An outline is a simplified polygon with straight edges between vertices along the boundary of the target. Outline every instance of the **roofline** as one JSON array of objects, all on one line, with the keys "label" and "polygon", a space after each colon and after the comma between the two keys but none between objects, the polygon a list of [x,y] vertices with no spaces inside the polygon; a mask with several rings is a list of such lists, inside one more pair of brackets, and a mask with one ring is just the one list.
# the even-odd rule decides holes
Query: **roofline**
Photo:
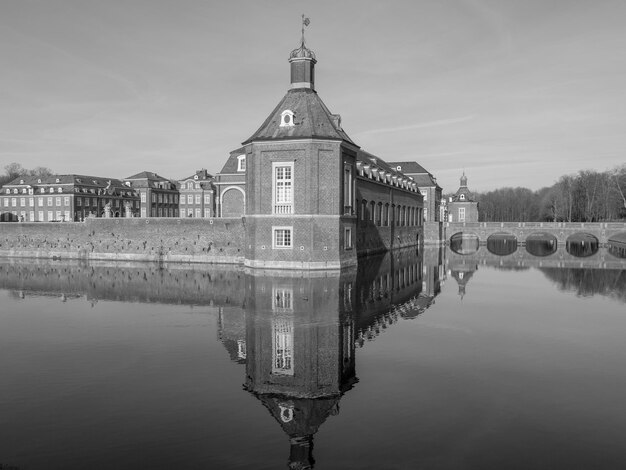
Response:
[{"label": "roofline", "polygon": [[293,142],[337,142],[344,143],[353,147],[360,150],[360,147],[352,142],[339,138],[334,138],[315,136],[311,137],[295,138],[260,138],[248,141],[246,141],[246,145],[254,143],[263,143],[278,142],[282,143]]}]

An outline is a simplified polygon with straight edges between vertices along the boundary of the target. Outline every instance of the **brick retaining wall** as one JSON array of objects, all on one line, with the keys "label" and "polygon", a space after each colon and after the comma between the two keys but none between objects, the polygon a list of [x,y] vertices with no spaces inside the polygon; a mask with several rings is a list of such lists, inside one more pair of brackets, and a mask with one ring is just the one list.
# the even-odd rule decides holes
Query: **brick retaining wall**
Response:
[{"label": "brick retaining wall", "polygon": [[0,223],[0,257],[54,258],[129,261],[191,262],[241,264],[244,256],[245,231],[241,218],[224,219],[166,218],[101,218],[73,223]]}]

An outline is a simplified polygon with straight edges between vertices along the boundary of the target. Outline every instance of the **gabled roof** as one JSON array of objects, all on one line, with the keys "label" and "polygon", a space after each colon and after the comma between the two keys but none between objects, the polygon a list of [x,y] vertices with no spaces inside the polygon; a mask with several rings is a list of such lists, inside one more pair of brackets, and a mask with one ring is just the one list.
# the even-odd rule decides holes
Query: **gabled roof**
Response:
[{"label": "gabled roof", "polygon": [[213,176],[204,169],[196,171],[197,172],[192,175],[185,178],[182,178],[178,181],[182,182],[191,180],[196,181],[209,181],[213,179]]},{"label": "gabled roof", "polygon": [[246,153],[245,147],[241,147],[241,148],[231,151],[229,157],[224,165],[222,169],[219,173],[222,174],[234,174],[239,173],[245,176],[245,171],[237,171],[238,167],[238,156]]},{"label": "gabled roof", "polygon": [[[253,141],[274,140],[284,140],[306,138],[314,138],[344,141],[356,145],[341,128],[339,116],[331,113],[314,90],[307,88],[298,88],[289,90],[258,130],[242,144],[245,145]],[[287,109],[294,113],[294,126],[281,126],[281,113]]]}]

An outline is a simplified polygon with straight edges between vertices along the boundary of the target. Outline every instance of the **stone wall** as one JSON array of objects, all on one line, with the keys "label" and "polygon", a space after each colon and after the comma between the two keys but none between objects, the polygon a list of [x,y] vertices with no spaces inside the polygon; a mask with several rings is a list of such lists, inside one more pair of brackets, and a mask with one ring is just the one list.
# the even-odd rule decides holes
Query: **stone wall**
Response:
[{"label": "stone wall", "polygon": [[134,261],[220,263],[237,264],[243,263],[245,236],[244,226],[241,218],[226,219],[166,218],[119,218],[103,219],[88,219],[82,223],[0,223],[0,257],[16,257]]}]

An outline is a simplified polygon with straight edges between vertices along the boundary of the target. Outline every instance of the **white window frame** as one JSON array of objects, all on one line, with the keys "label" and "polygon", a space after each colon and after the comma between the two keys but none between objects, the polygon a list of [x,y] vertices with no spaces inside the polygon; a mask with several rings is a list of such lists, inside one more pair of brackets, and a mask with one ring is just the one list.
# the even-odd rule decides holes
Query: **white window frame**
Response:
[{"label": "white window frame", "polygon": [[465,208],[459,208],[458,215],[458,221],[460,222],[464,222],[466,217]]},{"label": "white window frame", "polygon": [[[273,214],[281,215],[294,213],[294,161],[289,162],[272,162],[272,206]],[[290,174],[290,179],[282,178],[280,181],[277,177],[278,170],[281,169],[289,168]],[[285,189],[284,194],[280,195],[279,185]],[[289,191],[286,191],[287,183],[289,184]]]},{"label": "white window frame", "polygon": [[238,163],[237,171],[239,172],[243,172],[246,171],[246,155],[244,154],[242,154],[237,157]]},{"label": "white window frame", "polygon": [[[293,226],[272,226],[272,249],[293,249],[294,244],[293,241]],[[278,234],[279,231],[284,231],[289,233],[289,242],[287,245],[285,242],[286,237],[283,235],[283,243],[279,245]]]}]

